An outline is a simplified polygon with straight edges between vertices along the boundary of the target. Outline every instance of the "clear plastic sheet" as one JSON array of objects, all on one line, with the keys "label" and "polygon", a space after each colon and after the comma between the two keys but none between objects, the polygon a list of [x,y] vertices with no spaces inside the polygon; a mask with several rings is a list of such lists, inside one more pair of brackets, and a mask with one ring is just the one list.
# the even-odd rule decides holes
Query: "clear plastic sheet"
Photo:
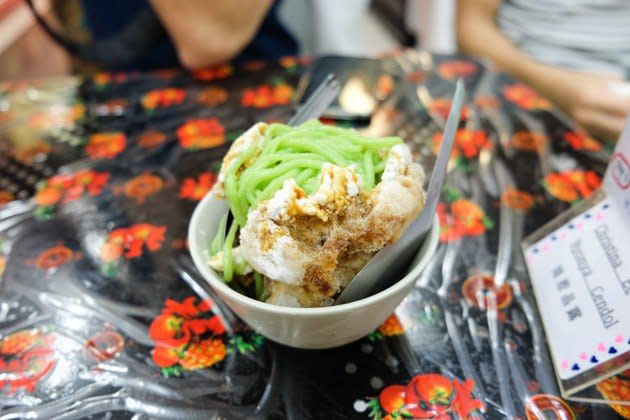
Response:
[{"label": "clear plastic sheet", "polygon": [[[3,86],[2,139],[16,170],[33,171],[40,183],[3,173],[18,189],[0,197],[8,201],[22,190],[33,198],[11,202],[0,209],[0,251],[3,270],[0,297],[0,418],[187,418],[457,418],[611,418],[616,413],[607,406],[578,405],[561,400],[519,246],[521,239],[597,188],[608,158],[608,147],[576,130],[542,98],[526,86],[466,58],[405,52],[381,59],[385,76],[379,83],[381,97],[388,96],[373,119],[371,130],[402,135],[429,172],[457,76],[465,77],[469,97],[440,206],[441,244],[413,291],[381,327],[357,343],[324,351],[302,351],[280,346],[251,331],[231,313],[196,272],[186,251],[185,232],[193,207],[214,183],[221,159],[232,140],[257,120],[284,121],[291,113],[290,98],[306,59],[286,58],[277,63],[254,62],[238,67],[227,65],[190,74],[176,71],[135,74],[100,74],[79,83],[74,80]],[[623,392],[623,377],[603,388],[606,393]],[[20,138],[32,139],[32,150],[21,145]],[[52,178],[37,166],[59,171]]]}]

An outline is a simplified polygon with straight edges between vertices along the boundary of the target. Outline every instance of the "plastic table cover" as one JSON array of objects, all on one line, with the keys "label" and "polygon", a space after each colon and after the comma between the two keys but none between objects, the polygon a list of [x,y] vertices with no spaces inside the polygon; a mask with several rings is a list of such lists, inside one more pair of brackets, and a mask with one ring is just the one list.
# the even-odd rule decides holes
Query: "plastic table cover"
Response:
[{"label": "plastic table cover", "polygon": [[[2,281],[0,295],[0,418],[295,418],[559,418],[610,418],[616,415],[611,407],[570,403],[560,399],[538,314],[519,247],[520,239],[598,188],[611,148],[574,128],[550,103],[523,84],[467,58],[405,51],[381,58],[383,73],[375,89],[383,101],[372,121],[374,128],[403,137],[429,172],[457,77],[465,78],[469,95],[438,212],[441,224],[439,248],[413,291],[381,327],[362,340],[340,348],[321,351],[303,351],[277,345],[244,326],[214,294],[193,267],[186,248],[186,226],[196,204],[216,181],[221,157],[235,138],[256,121],[285,121],[293,111],[290,100],[307,58],[286,57],[277,63],[250,62],[240,66],[224,65],[191,73],[168,69],[151,73],[99,73],[88,79],[45,79],[3,85],[0,117],[3,149],[0,188],[0,225]],[[628,376],[621,375],[597,385],[597,397],[628,399]],[[628,408],[614,407],[621,414],[629,415]]]}]

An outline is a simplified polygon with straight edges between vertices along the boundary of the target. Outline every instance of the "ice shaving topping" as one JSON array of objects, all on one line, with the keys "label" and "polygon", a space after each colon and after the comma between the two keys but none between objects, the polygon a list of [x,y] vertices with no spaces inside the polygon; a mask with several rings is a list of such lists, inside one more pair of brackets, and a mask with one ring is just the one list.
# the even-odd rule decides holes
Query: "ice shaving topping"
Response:
[{"label": "ice shaving topping", "polygon": [[261,202],[250,214],[240,236],[243,256],[254,269],[273,281],[283,283],[290,287],[269,287],[269,298],[274,302],[287,301],[276,294],[292,294],[304,306],[319,306],[323,302],[332,302],[333,296],[339,292],[373,254],[385,245],[395,240],[410,220],[417,215],[423,204],[422,183],[424,176],[418,164],[405,160],[408,150],[407,146],[401,146],[396,154],[390,154],[387,164],[390,168],[388,180],[381,181],[372,191],[364,191],[361,195],[348,193],[349,185],[358,185],[358,177],[352,168],[340,168],[326,163],[322,170],[320,188],[309,197],[290,179],[270,200]]},{"label": "ice shaving topping", "polygon": [[213,193],[220,198],[225,198],[223,188],[223,184],[225,180],[227,169],[230,168],[237,158],[239,156],[249,149],[253,149],[257,150],[261,148],[261,143],[264,138],[263,136],[268,126],[266,123],[257,123],[251,127],[238,138],[236,139],[223,159],[221,169],[218,176],[218,182],[213,189]]},{"label": "ice shaving topping", "polygon": [[360,177],[356,172],[356,166],[352,165],[347,168],[341,168],[329,163],[324,163],[322,167],[320,186],[313,196],[313,201],[318,204],[323,205],[332,202],[346,199],[346,197],[353,197],[359,194],[361,187],[361,181]]},{"label": "ice shaving topping", "polygon": [[276,221],[287,214],[287,206],[289,201],[297,200],[297,195],[299,191],[294,179],[290,179],[285,181],[281,190],[280,190],[268,201],[267,206],[270,217]]},{"label": "ice shaving topping", "polygon": [[292,179],[285,181],[284,186],[269,200],[259,203],[257,207],[250,212],[247,223],[241,230],[241,246],[244,258],[251,264],[254,269],[271,279],[290,284],[299,284],[313,255],[304,254],[301,241],[292,237],[291,225],[298,223],[298,219],[316,218],[321,222],[328,222],[333,216],[352,204],[352,198],[358,194],[348,195],[348,185],[359,185],[358,177],[353,168],[341,168],[325,163],[322,170],[320,188],[309,197]]},{"label": "ice shaving topping", "polygon": [[[296,128],[275,124],[269,125],[257,124],[233,144],[239,153],[227,155],[214,194],[228,198],[234,219],[225,239],[215,246],[216,253],[211,262],[212,267],[223,272],[225,281],[232,282],[234,273],[242,285],[255,283],[256,297],[269,303],[292,306],[323,306],[332,304],[334,298],[375,253],[384,246],[395,241],[424,205],[424,174],[421,167],[412,161],[410,150],[396,137],[368,138],[353,130],[325,126],[315,120]],[[236,239],[238,246],[232,249]]]},{"label": "ice shaving topping", "polygon": [[391,181],[396,179],[406,172],[406,169],[412,164],[412,157],[409,149],[406,145],[400,144],[393,146],[390,150],[389,157],[386,164],[384,172],[381,178],[382,181]]},{"label": "ice shaving topping", "polygon": [[271,198],[283,185],[286,180],[294,179],[297,185],[308,195],[317,190],[321,181],[327,182],[326,178],[320,177],[324,164],[331,164],[341,168],[353,167],[361,180],[361,189],[372,190],[384,170],[389,148],[403,141],[397,137],[370,138],[362,136],[355,130],[326,126],[312,119],[298,127],[291,127],[281,124],[258,124],[244,134],[243,140],[239,139],[233,144],[238,153],[229,152],[223,163],[216,189],[218,196],[228,198],[231,211],[237,223],[241,226],[245,224],[249,210],[260,202]]}]

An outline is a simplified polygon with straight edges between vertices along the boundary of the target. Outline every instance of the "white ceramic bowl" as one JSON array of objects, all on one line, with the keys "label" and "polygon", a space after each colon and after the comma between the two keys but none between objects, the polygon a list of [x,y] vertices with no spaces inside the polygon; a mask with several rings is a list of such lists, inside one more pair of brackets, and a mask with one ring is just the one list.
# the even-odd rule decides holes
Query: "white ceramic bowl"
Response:
[{"label": "white ceramic bowl", "polygon": [[412,288],[418,277],[437,248],[439,232],[439,224],[437,215],[430,231],[411,265],[412,269],[400,280],[388,288],[372,296],[353,302],[336,306],[317,308],[298,308],[279,306],[258,301],[241,294],[227,286],[222,279],[207,263],[209,256],[208,248],[215,234],[220,219],[225,211],[225,203],[214,198],[211,194],[207,194],[194,211],[188,230],[188,243],[193,260],[197,268],[215,291],[237,315],[253,328],[266,337],[279,343],[294,347],[309,349],[318,349],[336,347],[356,340],[375,330],[396,308]]}]

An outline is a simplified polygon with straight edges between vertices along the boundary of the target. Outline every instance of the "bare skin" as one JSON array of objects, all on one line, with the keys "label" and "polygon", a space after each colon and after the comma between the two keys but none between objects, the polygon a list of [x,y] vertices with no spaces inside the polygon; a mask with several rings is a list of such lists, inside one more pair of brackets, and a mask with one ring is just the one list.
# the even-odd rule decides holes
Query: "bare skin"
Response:
[{"label": "bare skin", "polygon": [[223,62],[232,58],[245,48],[255,35],[272,4],[271,0],[151,0],[151,5],[160,19],[174,42],[180,61],[186,68],[195,69],[209,66]]},{"label": "bare skin", "polygon": [[630,112],[630,97],[614,93],[610,88],[611,83],[622,82],[620,78],[614,76],[569,70],[541,63],[522,52],[500,31],[495,18],[501,0],[458,0],[457,29],[457,42],[460,50],[472,55],[489,59],[503,70],[534,88],[554,103],[582,127],[594,135],[604,139],[613,140],[617,139],[624,125],[626,117]]}]

